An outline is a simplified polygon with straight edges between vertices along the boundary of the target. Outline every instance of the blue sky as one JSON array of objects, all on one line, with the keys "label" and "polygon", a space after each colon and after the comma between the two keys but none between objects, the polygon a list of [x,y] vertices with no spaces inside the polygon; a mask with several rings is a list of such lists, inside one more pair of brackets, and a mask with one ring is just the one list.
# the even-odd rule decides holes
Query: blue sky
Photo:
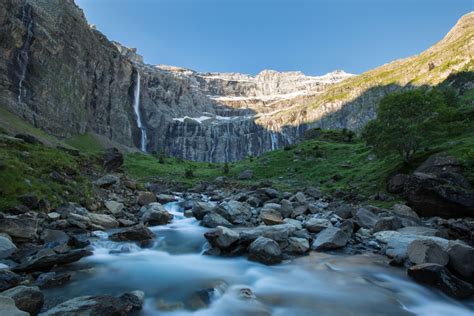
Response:
[{"label": "blue sky", "polygon": [[309,75],[316,75],[339,69],[354,73],[359,73],[396,59],[405,57],[421,52],[443,37],[462,15],[474,10],[474,0],[75,0],[84,10],[90,24],[94,24],[110,39],[118,41],[129,47],[136,47],[147,63],[181,66],[200,71],[238,72],[255,74],[264,69],[273,69],[281,71],[300,70]]}]

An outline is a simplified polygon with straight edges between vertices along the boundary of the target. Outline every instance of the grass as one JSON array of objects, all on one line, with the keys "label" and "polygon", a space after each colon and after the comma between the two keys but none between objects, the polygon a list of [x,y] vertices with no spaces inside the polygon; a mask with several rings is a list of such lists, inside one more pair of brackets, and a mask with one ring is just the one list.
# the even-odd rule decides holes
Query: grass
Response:
[{"label": "grass", "polygon": [[72,147],[76,148],[77,149],[83,153],[90,153],[94,154],[102,152],[104,149],[103,147],[97,139],[93,136],[89,134],[80,134],[72,137],[66,140],[65,143]]}]

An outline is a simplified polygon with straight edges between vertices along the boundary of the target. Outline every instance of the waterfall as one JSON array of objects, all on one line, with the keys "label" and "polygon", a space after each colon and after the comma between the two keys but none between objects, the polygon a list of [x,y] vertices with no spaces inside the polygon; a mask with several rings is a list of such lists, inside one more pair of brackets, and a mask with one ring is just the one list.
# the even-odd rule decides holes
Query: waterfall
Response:
[{"label": "waterfall", "polygon": [[140,91],[141,79],[140,74],[141,73],[137,72],[137,77],[135,89],[134,94],[134,103],[133,105],[136,116],[137,121],[137,125],[141,132],[140,143],[140,150],[144,152],[146,152],[146,142],[147,138],[146,131],[142,123],[140,111]]},{"label": "waterfall", "polygon": [[270,132],[271,142],[271,150],[275,150],[278,149],[278,141],[277,134],[274,132]]},{"label": "waterfall", "polygon": [[29,61],[29,54],[31,43],[33,36],[33,28],[32,9],[30,5],[25,1],[22,11],[22,16],[21,20],[27,31],[25,39],[21,49],[17,58],[17,62],[19,70],[18,97],[18,101],[20,104],[23,94],[24,96],[24,89],[23,85],[26,75],[28,65]]}]

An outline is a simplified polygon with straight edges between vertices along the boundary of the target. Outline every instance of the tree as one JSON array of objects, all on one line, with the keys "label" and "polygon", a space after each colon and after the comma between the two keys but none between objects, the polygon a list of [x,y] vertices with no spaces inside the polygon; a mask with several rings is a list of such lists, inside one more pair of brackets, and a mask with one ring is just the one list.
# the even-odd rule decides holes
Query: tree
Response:
[{"label": "tree", "polygon": [[401,158],[407,163],[411,161],[414,156],[430,138],[436,130],[438,122],[446,119],[445,115],[452,113],[447,104],[446,99],[443,94],[436,90],[419,89],[392,94],[385,97],[380,102],[377,112],[377,118],[366,125],[362,135],[368,145],[372,146],[378,154],[398,153]]}]

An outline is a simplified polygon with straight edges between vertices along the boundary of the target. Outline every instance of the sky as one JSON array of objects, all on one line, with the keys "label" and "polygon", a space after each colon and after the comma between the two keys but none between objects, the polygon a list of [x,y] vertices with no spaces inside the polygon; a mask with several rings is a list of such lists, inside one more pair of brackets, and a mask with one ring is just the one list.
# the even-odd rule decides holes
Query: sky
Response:
[{"label": "sky", "polygon": [[407,57],[421,52],[442,38],[462,15],[474,10],[474,0],[75,0],[84,11],[89,23],[94,25],[110,39],[121,43],[128,47],[135,47],[148,64],[163,64],[183,67],[203,72],[236,72],[256,74],[265,68],[281,71],[301,71],[309,75],[319,75],[338,69],[353,73],[360,73],[396,59]]}]

